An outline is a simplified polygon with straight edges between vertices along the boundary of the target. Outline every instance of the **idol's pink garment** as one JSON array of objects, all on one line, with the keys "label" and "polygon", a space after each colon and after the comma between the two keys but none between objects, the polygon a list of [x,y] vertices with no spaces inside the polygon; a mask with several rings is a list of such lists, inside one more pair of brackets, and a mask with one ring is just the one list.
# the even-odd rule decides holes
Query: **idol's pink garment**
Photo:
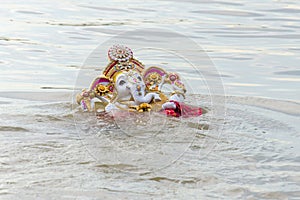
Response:
[{"label": "idol's pink garment", "polygon": [[186,117],[193,117],[202,115],[202,109],[198,107],[186,105],[186,104],[171,100],[170,102],[171,102],[175,103],[176,107],[175,109],[171,109],[171,108],[163,110],[162,112],[163,112],[168,116],[181,117],[179,116]]}]

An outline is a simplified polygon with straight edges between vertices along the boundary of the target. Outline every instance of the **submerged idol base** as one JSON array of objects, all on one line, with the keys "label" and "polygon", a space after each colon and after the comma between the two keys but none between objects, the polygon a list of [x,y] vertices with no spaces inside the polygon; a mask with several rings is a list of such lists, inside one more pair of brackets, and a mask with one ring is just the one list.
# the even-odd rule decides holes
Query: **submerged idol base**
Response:
[{"label": "submerged idol base", "polygon": [[[100,76],[96,77],[92,82],[89,89],[83,89],[81,93],[77,95],[77,103],[81,105],[83,111],[103,112],[104,111],[109,113],[118,110],[122,110],[134,112],[160,112],[169,116],[180,117],[180,116],[185,117],[198,116],[202,114],[202,109],[198,107],[190,106],[183,103],[184,102],[186,90],[177,73],[167,72],[160,67],[154,66],[147,68],[139,61],[133,57],[133,53],[130,48],[120,45],[115,45],[108,50],[109,63]],[[169,95],[162,92],[162,87],[166,84],[170,84],[172,91]]]}]

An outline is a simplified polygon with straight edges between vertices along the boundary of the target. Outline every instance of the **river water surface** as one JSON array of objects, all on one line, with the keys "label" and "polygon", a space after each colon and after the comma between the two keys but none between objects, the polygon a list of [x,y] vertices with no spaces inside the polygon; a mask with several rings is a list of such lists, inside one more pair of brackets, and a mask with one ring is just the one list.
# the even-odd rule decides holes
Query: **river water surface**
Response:
[{"label": "river water surface", "polygon": [[[1,1],[0,12],[1,25],[0,34],[0,188],[0,199],[298,199],[300,195],[300,127],[299,123],[300,107],[300,72],[299,68],[300,52],[300,4],[296,1],[193,1],[93,1],[28,1]],[[172,119],[155,114],[151,117],[144,115],[140,120],[135,116],[115,121],[105,115],[97,119],[93,113],[82,113],[73,102],[74,88],[85,86],[85,79],[80,86],[76,75],[82,74],[82,66],[88,64],[85,69],[97,76],[103,68],[96,59],[88,63],[91,53],[102,43],[124,31],[132,31],[136,29],[163,29],[179,33],[199,44],[209,57],[219,74],[213,74],[216,78],[221,77],[224,94],[211,94],[207,89],[200,93],[187,95],[187,103],[199,105],[207,109],[208,113],[198,118]],[[176,70],[186,76],[186,82],[190,79],[192,88],[205,82],[171,57],[137,51],[136,56],[149,61],[167,66],[171,63]],[[221,116],[213,112],[216,107],[225,109]],[[212,97],[226,101],[218,101],[221,105],[211,103]],[[165,37],[167,42],[174,43],[177,38]],[[140,35],[138,40],[147,41],[148,37]],[[100,62],[106,59],[104,54]]]}]

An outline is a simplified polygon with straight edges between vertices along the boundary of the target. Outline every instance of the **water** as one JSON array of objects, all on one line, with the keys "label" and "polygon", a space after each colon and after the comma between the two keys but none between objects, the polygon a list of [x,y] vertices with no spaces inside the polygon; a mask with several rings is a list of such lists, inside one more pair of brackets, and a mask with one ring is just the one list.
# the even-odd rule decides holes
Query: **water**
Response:
[{"label": "water", "polygon": [[[148,3],[137,1],[111,1],[107,2],[85,1],[76,2],[62,1],[41,2],[33,0],[24,2],[1,1],[0,11],[1,26],[6,28],[0,29],[0,119],[0,199],[179,199],[297,199],[300,195],[299,114],[299,52],[300,4],[295,1],[184,1],[153,1]],[[147,129],[154,131],[137,132],[135,136],[125,134],[108,120],[95,120],[94,114],[85,114],[73,109],[72,94],[78,72],[92,51],[100,44],[120,32],[133,30],[137,28],[162,28],[183,34],[198,43],[207,53],[221,75],[226,95],[226,121],[210,112],[198,119],[173,120],[157,117],[165,125],[160,134],[156,134],[155,129]],[[155,52],[148,57],[141,52],[136,55],[150,62],[168,65],[176,62],[173,58],[162,55],[155,57]],[[201,105],[211,110],[210,94],[204,92],[187,98],[188,103],[197,98]],[[90,72],[96,76],[102,69],[94,60]],[[86,119],[95,129],[82,131]],[[214,131],[214,124],[219,122],[223,124],[222,131]],[[175,65],[179,72],[189,74],[183,66]],[[146,37],[138,37],[142,41],[147,41]]]}]

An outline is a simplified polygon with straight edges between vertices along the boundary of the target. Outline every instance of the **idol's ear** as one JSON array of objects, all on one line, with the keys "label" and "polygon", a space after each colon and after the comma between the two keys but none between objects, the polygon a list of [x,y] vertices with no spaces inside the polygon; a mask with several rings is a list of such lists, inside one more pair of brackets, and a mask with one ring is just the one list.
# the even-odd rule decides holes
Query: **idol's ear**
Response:
[{"label": "idol's ear", "polygon": [[114,89],[112,81],[110,79],[103,75],[99,75],[101,76],[96,77],[91,84],[89,88],[90,91],[94,91],[97,87],[97,86],[101,85],[109,87],[109,92],[113,92]]},{"label": "idol's ear", "polygon": [[148,90],[153,91],[159,91],[164,83],[165,83],[165,77],[167,76],[167,72],[161,68],[160,67],[152,66],[150,67],[144,71],[143,76],[144,81],[146,86]]}]

